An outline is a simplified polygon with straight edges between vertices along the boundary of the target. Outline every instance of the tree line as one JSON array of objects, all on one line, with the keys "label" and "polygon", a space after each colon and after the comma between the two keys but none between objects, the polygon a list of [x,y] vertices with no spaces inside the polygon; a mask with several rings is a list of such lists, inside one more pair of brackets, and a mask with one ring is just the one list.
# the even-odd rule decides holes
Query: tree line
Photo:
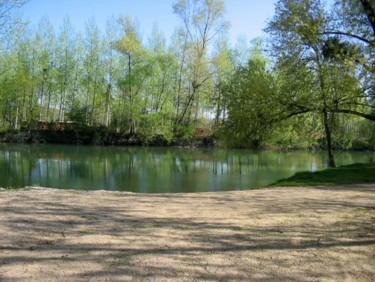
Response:
[{"label": "tree line", "polygon": [[155,25],[149,38],[142,38],[138,21],[130,16],[122,16],[108,19],[105,30],[100,30],[92,17],[88,20],[84,32],[77,32],[67,16],[57,32],[47,18],[42,18],[36,28],[31,30],[14,11],[25,2],[20,0],[10,0],[1,5],[0,102],[0,127],[6,129],[30,128],[37,122],[75,122],[94,127],[100,126],[112,131],[145,138],[161,137],[167,140],[178,138],[189,139],[199,132],[213,136],[217,145],[241,147],[255,147],[267,145],[284,147],[327,148],[333,165],[332,149],[374,148],[375,138],[374,85],[375,59],[375,5],[369,0],[336,0],[333,6],[318,0],[279,0],[275,7],[275,14],[266,24],[267,38],[233,46],[229,42],[227,35],[229,24],[225,19],[224,0],[177,0],[172,7],[181,20],[172,37],[167,40],[161,30]]}]

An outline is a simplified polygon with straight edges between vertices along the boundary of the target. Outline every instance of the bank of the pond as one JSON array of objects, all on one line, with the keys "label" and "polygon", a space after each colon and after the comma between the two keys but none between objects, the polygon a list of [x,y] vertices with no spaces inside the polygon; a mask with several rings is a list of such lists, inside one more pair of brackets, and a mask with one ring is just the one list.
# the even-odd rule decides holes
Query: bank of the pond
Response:
[{"label": "bank of the pond", "polygon": [[199,147],[212,147],[214,144],[214,139],[213,135],[197,132],[190,137],[176,137],[167,139],[162,135],[147,136],[139,134],[126,134],[113,132],[103,127],[89,127],[78,130],[8,130],[0,132],[0,142],[3,143],[41,144],[58,144],[91,145],[110,145],[133,146],[176,146]]},{"label": "bank of the pond", "polygon": [[331,185],[344,185],[362,183],[375,183],[375,162],[370,163],[360,163],[343,166],[341,166],[334,168],[329,168],[324,170],[312,172],[307,171],[305,172],[299,172],[291,177],[284,179],[282,179],[271,185],[275,187],[286,186],[308,186]]},{"label": "bank of the pond", "polygon": [[95,192],[82,192],[69,190],[35,189],[0,190],[0,281],[125,281],[129,280],[182,281],[208,280],[213,281],[263,281],[267,280],[302,281],[375,281],[375,184],[362,185],[311,187],[277,188],[252,191],[182,194],[143,194],[99,191]]},{"label": "bank of the pond", "polygon": [[[0,143],[31,144],[56,144],[79,145],[96,145],[109,146],[113,145],[124,146],[168,146],[191,147],[207,148],[218,147],[226,147],[227,144],[216,135],[212,129],[198,128],[187,134],[174,133],[176,135],[167,137],[161,134],[149,136],[142,134],[135,134],[119,133],[105,127],[96,127],[84,126],[76,128],[53,128],[57,123],[51,123],[53,124],[45,129],[15,130],[0,130]],[[238,148],[255,149],[280,150],[325,150],[325,146],[324,142],[308,147],[297,144],[277,144],[265,141],[261,143],[248,144]],[[338,144],[334,145],[334,149],[340,151],[344,150],[361,151],[374,150],[375,148],[372,144],[364,142],[353,142],[350,148],[344,147]]]}]

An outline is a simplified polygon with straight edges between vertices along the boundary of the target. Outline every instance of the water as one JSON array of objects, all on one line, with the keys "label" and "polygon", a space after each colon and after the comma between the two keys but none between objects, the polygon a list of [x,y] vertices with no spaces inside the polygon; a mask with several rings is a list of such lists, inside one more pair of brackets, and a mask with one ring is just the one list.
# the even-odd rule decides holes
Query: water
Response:
[{"label": "water", "polygon": [[[251,189],[264,186],[282,178],[288,177],[299,171],[316,171],[326,167],[327,160],[325,152],[317,152],[297,151],[289,152],[238,150],[208,149],[120,147],[69,146],[51,145],[14,145],[0,144],[0,187],[15,187],[36,186],[66,189],[128,191],[145,193],[222,191]],[[375,153],[363,152],[342,152],[335,155],[337,165],[343,165],[358,162],[369,162],[371,157],[375,160]]]}]

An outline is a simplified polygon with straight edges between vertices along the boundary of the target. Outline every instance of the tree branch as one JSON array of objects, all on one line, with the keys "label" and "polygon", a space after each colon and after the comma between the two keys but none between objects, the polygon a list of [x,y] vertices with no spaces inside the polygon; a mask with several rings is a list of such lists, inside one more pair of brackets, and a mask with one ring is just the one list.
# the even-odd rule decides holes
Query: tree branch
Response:
[{"label": "tree branch", "polygon": [[362,37],[357,35],[346,32],[338,31],[326,31],[322,33],[319,33],[319,35],[340,35],[354,38],[364,42],[370,45],[374,44],[375,42]]},{"label": "tree branch", "polygon": [[341,113],[349,114],[361,117],[367,119],[371,121],[375,121],[375,114],[367,114],[359,112],[354,110],[344,109],[334,109],[330,111],[332,112]]}]

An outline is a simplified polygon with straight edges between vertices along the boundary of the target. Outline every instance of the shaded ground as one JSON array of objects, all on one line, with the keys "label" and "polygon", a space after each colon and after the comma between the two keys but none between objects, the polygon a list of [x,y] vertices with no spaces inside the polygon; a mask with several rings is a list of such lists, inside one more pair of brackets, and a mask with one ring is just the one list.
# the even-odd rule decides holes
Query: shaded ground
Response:
[{"label": "shaded ground", "polygon": [[359,183],[367,184],[370,183],[375,183],[375,162],[369,163],[359,163],[336,167],[313,172],[309,171],[298,172],[292,176],[288,178],[279,180],[271,186],[277,187],[288,186],[286,187],[301,186],[318,186],[327,185],[325,186],[349,185]]},{"label": "shaded ground", "polygon": [[354,185],[338,187],[320,188],[281,188],[239,192],[151,195],[113,192],[85,192],[43,189],[0,190],[0,281],[122,281],[126,280],[147,281],[188,281],[203,280],[207,281],[248,280],[267,281],[271,280],[312,281],[332,280],[341,281],[375,281],[375,185]]}]

